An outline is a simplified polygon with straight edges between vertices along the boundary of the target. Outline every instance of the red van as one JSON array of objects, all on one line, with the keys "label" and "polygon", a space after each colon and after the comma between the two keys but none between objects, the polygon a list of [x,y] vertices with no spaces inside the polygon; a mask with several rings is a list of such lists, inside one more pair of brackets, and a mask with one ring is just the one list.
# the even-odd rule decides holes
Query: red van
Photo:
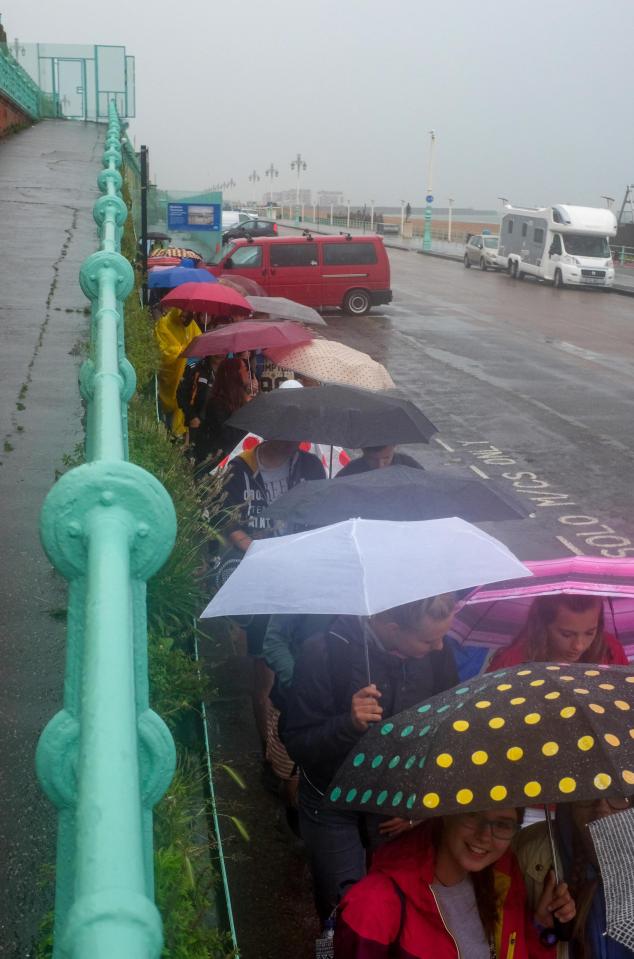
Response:
[{"label": "red van", "polygon": [[209,268],[216,275],[233,272],[257,281],[266,291],[267,295],[285,297],[315,308],[340,307],[351,315],[364,315],[372,306],[391,303],[390,266],[382,239],[378,236],[324,235],[314,236],[308,233],[300,236],[262,237],[235,240],[226,246]]}]

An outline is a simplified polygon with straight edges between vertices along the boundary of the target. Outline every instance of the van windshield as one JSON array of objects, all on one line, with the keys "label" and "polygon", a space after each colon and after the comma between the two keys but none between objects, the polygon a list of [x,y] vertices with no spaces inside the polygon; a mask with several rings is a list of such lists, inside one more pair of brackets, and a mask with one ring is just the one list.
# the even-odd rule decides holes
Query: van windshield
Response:
[{"label": "van windshield", "polygon": [[232,241],[230,241],[222,246],[220,250],[212,255],[208,261],[212,265],[218,265],[221,261],[234,245]]},{"label": "van windshield", "polygon": [[492,237],[488,237],[484,236],[484,244],[486,248],[496,249],[498,246],[498,237],[490,236]]},{"label": "van windshield", "polygon": [[607,237],[587,234],[562,234],[561,237],[564,243],[565,249],[568,254],[572,255],[603,258],[610,257],[610,249]]}]

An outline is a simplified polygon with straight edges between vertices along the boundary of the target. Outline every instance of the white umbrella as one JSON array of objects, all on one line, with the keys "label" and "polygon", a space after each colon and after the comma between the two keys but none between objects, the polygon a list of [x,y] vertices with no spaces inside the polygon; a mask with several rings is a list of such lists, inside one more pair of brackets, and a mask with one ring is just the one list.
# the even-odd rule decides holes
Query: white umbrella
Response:
[{"label": "white umbrella", "polygon": [[354,519],[310,531],[254,542],[236,570],[218,592],[202,614],[202,618],[259,614],[327,613],[370,616],[378,612],[431,596],[532,574],[502,543],[467,522],[455,517],[427,521],[405,522]]}]

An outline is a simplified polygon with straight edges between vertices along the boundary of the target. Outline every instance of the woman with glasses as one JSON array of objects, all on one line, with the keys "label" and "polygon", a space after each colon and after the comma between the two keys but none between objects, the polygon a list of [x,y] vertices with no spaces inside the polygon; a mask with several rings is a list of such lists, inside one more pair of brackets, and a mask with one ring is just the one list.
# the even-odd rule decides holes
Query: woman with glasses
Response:
[{"label": "woman with glasses", "polygon": [[509,806],[479,813],[466,813],[433,820],[377,850],[369,874],[349,890],[340,906],[335,935],[335,956],[339,959],[382,959],[387,956],[408,959],[534,959],[554,955],[540,936],[540,928],[553,925],[553,916],[566,923],[575,916],[575,905],[565,884],[545,883],[530,915],[526,908],[526,893],[521,873],[510,846],[521,825],[522,811]]},{"label": "woman with glasses", "polygon": [[[565,875],[577,908],[575,919],[569,932],[570,941],[559,943],[555,959],[634,959],[634,952],[606,935],[606,911],[602,882],[588,824],[630,807],[630,800],[622,798],[602,798],[593,801],[559,805],[556,816],[556,834],[559,857],[558,867],[561,874]],[[529,904],[539,901],[545,883],[552,882],[552,853],[545,823],[538,823],[523,830],[516,843],[516,854],[525,879]]]}]

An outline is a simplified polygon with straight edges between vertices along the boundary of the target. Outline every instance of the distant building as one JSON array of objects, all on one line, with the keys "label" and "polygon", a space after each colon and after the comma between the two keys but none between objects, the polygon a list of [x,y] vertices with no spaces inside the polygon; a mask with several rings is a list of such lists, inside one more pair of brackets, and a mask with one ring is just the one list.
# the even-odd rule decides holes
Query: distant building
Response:
[{"label": "distant building", "polygon": [[[297,191],[294,189],[282,191],[273,192],[273,202],[277,205],[283,206],[288,205],[294,205],[297,201]],[[308,206],[312,204],[312,193],[310,189],[299,189],[299,201],[300,205]],[[269,193],[265,194],[268,202]]]},{"label": "distant building", "polygon": [[332,206],[337,207],[344,206],[344,194],[340,191],[325,191],[323,190],[318,192],[317,197],[317,202],[320,207],[328,207]]}]

